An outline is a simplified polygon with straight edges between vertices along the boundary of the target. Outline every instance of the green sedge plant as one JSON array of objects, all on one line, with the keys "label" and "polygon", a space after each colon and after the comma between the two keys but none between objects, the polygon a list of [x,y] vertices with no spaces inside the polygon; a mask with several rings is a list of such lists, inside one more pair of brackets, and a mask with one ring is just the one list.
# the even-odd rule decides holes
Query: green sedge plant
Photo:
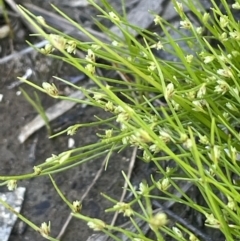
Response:
[{"label": "green sedge plant", "polygon": [[[155,13],[152,13],[153,21],[164,32],[163,36],[131,25],[127,20],[112,9],[106,0],[102,0],[103,9],[92,0],[89,2],[101,13],[100,17],[108,19],[121,30],[122,36],[115,35],[98,21],[96,23],[109,39],[109,42],[102,42],[54,6],[52,7],[73,25],[92,40],[88,42],[82,42],[47,25],[42,17],[35,16],[20,6],[20,10],[27,19],[49,43],[39,52],[62,60],[84,73],[95,83],[95,87],[89,89],[75,85],[66,80],[56,77],[60,81],[85,94],[86,100],[81,100],[60,95],[55,85],[48,83],[38,86],[29,80],[22,80],[30,85],[54,98],[68,100],[93,106],[103,109],[112,115],[103,119],[98,118],[92,123],[81,123],[69,127],[58,135],[73,135],[83,127],[98,126],[102,124],[107,127],[104,133],[95,133],[101,138],[99,142],[51,156],[41,164],[33,168],[33,172],[19,176],[0,176],[3,185],[7,184],[12,190],[20,180],[45,175],[49,175],[57,191],[64,201],[70,208],[74,217],[86,221],[89,227],[96,231],[100,231],[116,240],[120,240],[115,233],[122,233],[131,240],[164,240],[167,234],[174,240],[199,240],[195,234],[179,224],[171,227],[168,223],[168,218],[164,211],[155,213],[152,207],[152,200],[180,202],[205,216],[205,225],[218,231],[229,241],[233,241],[240,236],[239,205],[240,201],[239,182],[234,178],[240,174],[239,113],[240,101],[239,90],[240,65],[239,61],[240,49],[240,39],[239,24],[232,13],[240,8],[239,0],[229,6],[227,0],[221,0],[222,9],[212,0],[213,7],[210,13],[205,11],[197,1],[186,0],[181,3],[173,0],[174,7],[181,19],[180,28],[176,29]],[[72,202],[66,199],[54,182],[52,175],[102,156],[107,156],[111,161],[111,153],[134,146],[139,149],[139,160],[147,163],[152,162],[161,175],[159,179],[151,178],[151,183],[141,182],[136,191],[123,172],[123,176],[128,184],[128,189],[133,195],[132,202],[119,202],[104,194],[109,201],[107,212],[119,212],[126,216],[135,228],[135,232],[108,224],[103,220],[87,217],[81,214],[81,204],[77,201]],[[180,187],[181,182],[189,183],[200,192],[206,205],[195,203]],[[177,61],[168,61],[158,58],[154,53],[155,48],[176,56]],[[115,71],[126,78],[109,78],[97,75],[97,69]],[[138,225],[137,218],[148,224],[154,235],[154,239],[148,238]],[[178,32],[187,30],[190,34],[178,40],[173,39],[168,28]],[[50,225],[45,224],[38,229],[48,240],[56,240],[50,236]],[[197,17],[198,25],[192,23],[184,11],[186,7]],[[179,46],[179,41],[185,41],[191,50],[187,52]],[[78,50],[85,52],[86,58],[78,58],[73,54]],[[140,36],[142,41],[137,40],[128,29],[132,29]],[[45,33],[42,27],[47,28],[52,34]],[[167,163],[167,167],[163,167],[163,163]],[[181,193],[180,197],[173,193]],[[174,162],[174,168],[169,163]],[[104,60],[99,63],[96,59]]]}]

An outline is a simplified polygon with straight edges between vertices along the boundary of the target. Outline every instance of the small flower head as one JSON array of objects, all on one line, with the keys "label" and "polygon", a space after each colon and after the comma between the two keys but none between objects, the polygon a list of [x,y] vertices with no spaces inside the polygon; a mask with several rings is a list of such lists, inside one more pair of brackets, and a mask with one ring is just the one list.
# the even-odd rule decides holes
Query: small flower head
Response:
[{"label": "small flower head", "polygon": [[127,59],[129,62],[133,62],[134,60],[132,56],[128,56]]},{"label": "small flower head", "polygon": [[135,146],[141,147],[146,143],[148,143],[152,141],[152,139],[148,133],[148,132],[142,129],[135,130],[135,134],[134,132],[130,137],[130,143]]},{"label": "small flower head", "polygon": [[171,172],[172,172],[173,168],[167,166],[166,168],[166,172],[167,174]]},{"label": "small flower head", "polygon": [[183,133],[180,133],[180,142],[185,142],[188,138],[187,134]]},{"label": "small flower head", "polygon": [[175,111],[179,111],[180,109],[180,104],[179,104],[175,101],[172,99],[171,102],[173,107]]},{"label": "small flower head", "polygon": [[167,100],[171,99],[175,92],[173,83],[169,83],[166,87],[164,97],[165,95],[165,99]]},{"label": "small flower head", "polygon": [[93,50],[97,50],[101,49],[101,46],[100,46],[96,44],[92,44],[91,47]]},{"label": "small flower head", "polygon": [[219,54],[219,59],[224,62],[227,62],[232,59],[232,55],[230,54],[224,55],[223,52],[220,56]]},{"label": "small flower head", "polygon": [[131,107],[127,106],[126,107],[125,106],[126,110],[121,106],[116,106],[118,107],[115,107],[114,113],[119,114],[117,118],[116,122],[124,123],[124,122],[129,120],[131,117],[131,116],[134,112],[134,111]]},{"label": "small flower head", "polygon": [[114,112],[115,108],[114,104],[110,101],[108,101],[105,105],[105,111],[112,112]]},{"label": "small flower head", "polygon": [[93,75],[95,72],[95,66],[92,64],[87,64],[85,67],[85,69]]},{"label": "small flower head", "polygon": [[199,112],[204,112],[203,104],[201,100],[196,100],[192,102],[193,106],[194,106],[193,110]]},{"label": "small flower head", "polygon": [[140,129],[139,129],[136,134],[136,135],[139,139],[140,140],[142,141],[140,142],[147,143],[148,143],[152,141],[152,139],[146,130]]},{"label": "small flower head", "polygon": [[73,201],[73,211],[76,213],[80,212],[82,207],[82,205],[80,201],[76,200],[77,201]]},{"label": "small flower head", "polygon": [[196,96],[196,91],[192,91],[194,90],[187,92],[186,95],[187,99],[192,100],[194,100]]},{"label": "small flower head", "polygon": [[156,48],[154,49],[159,50],[163,49],[163,45],[160,40],[159,42],[158,40],[158,42],[152,45],[151,48]]},{"label": "small flower head", "polygon": [[119,213],[123,213],[123,216],[129,217],[133,215],[134,215],[134,213],[130,205],[126,203],[122,202],[118,202],[113,208],[117,210]]},{"label": "small flower head", "polygon": [[16,189],[17,187],[17,180],[9,180],[7,183],[8,190],[12,191]]},{"label": "small flower head", "polygon": [[198,136],[199,138],[199,142],[205,145],[209,145],[209,141],[206,135],[201,135],[199,132]]},{"label": "small flower head", "polygon": [[107,129],[109,130],[105,130],[105,134],[104,135],[100,134],[97,134],[97,137],[98,135],[101,139],[102,137],[102,142],[107,143],[108,143],[112,140],[109,138],[111,138],[113,133],[113,129]]},{"label": "small flower head", "polygon": [[227,41],[228,39],[228,37],[226,32],[224,32],[219,36],[219,40],[223,42]]},{"label": "small flower head", "polygon": [[144,151],[143,154],[143,160],[148,163],[149,162],[152,160],[152,156],[146,151]]},{"label": "small flower head", "polygon": [[229,36],[234,39],[238,41],[240,40],[240,32],[235,30],[236,31],[230,32],[229,31]]},{"label": "small flower head", "polygon": [[117,122],[122,123],[127,122],[130,118],[129,114],[125,112],[121,112],[123,113],[118,114],[116,121]]},{"label": "small flower head", "polygon": [[41,48],[40,51],[42,54],[47,54],[45,55],[49,54],[54,51],[54,47],[51,45],[53,44],[47,43],[44,48]]},{"label": "small flower head", "polygon": [[229,121],[230,119],[229,113],[227,112],[223,112],[223,117],[227,120]]},{"label": "small flower head", "polygon": [[66,151],[61,153],[61,154],[58,155],[58,158],[57,162],[60,164],[68,160],[71,155],[72,151],[70,150],[71,151]]},{"label": "small flower head", "polygon": [[176,2],[176,7],[174,7],[175,11],[181,16],[183,13],[183,4],[179,2]]},{"label": "small flower head", "polygon": [[75,54],[76,52],[77,45],[76,41],[72,40],[68,40],[70,41],[67,41],[67,43],[65,47],[66,51],[71,54],[71,53]]},{"label": "small flower head", "polygon": [[204,24],[206,24],[208,22],[210,15],[209,13],[204,13],[203,18],[204,19],[202,19]]},{"label": "small flower head", "polygon": [[225,63],[229,61],[232,57],[232,55],[230,54],[224,55],[223,53],[220,55],[219,56],[220,61],[225,62]]},{"label": "small flower head", "polygon": [[181,230],[176,227],[172,227],[173,232],[175,233],[178,238],[183,238],[183,234],[182,234]]},{"label": "small flower head", "polygon": [[238,108],[232,103],[228,102],[227,104],[226,102],[226,107],[231,110],[234,111],[238,112]]},{"label": "small flower head", "polygon": [[213,55],[207,55],[209,56],[205,56],[203,60],[204,63],[207,64],[211,62],[215,59],[215,56]]},{"label": "small flower head", "polygon": [[185,56],[185,58],[187,63],[191,63],[193,59],[194,56],[192,55],[189,55]]},{"label": "small flower head", "polygon": [[70,156],[72,152],[71,149],[70,151],[62,152],[62,153],[58,155],[52,154],[52,157],[47,158],[45,161],[45,162],[52,163],[56,163],[60,164],[67,160]]},{"label": "small flower head", "polygon": [[46,93],[52,97],[56,97],[54,98],[58,97],[59,93],[59,92],[55,85],[54,84],[54,83],[51,84],[47,82],[43,82],[42,85],[42,86]]},{"label": "small flower head", "polygon": [[191,233],[189,237],[189,241],[200,241],[195,235]]},{"label": "small flower head", "polygon": [[209,170],[205,170],[205,172],[209,175],[213,177],[216,175],[216,167],[218,167],[214,164],[212,164],[209,168]]},{"label": "small flower head", "polygon": [[201,35],[203,32],[203,28],[201,27],[197,27],[196,30],[197,34]]},{"label": "small flower head", "polygon": [[55,34],[51,34],[49,35],[50,41],[50,42],[54,47],[56,49],[62,51],[66,48],[67,40],[62,36]]},{"label": "small flower head", "polygon": [[143,195],[148,195],[149,193],[149,188],[147,184],[142,182],[139,184],[139,191],[138,192],[139,194],[145,196]]},{"label": "small flower head", "polygon": [[218,145],[214,145],[210,154],[209,152],[208,155],[213,162],[216,163],[217,163],[221,155],[221,150],[219,146]]},{"label": "small flower head", "polygon": [[88,49],[88,53],[85,58],[86,60],[90,62],[95,63],[95,56],[94,52],[90,49]]},{"label": "small flower head", "polygon": [[72,126],[71,126],[67,128],[67,135],[73,136],[72,135],[76,134],[77,131],[80,126],[81,125],[77,124]]},{"label": "small flower head", "polygon": [[215,145],[214,145],[213,149],[213,153],[216,160],[218,160],[220,158],[221,154],[221,150],[219,146]]},{"label": "small flower head", "polygon": [[128,136],[126,136],[122,138],[122,142],[125,146],[126,145],[129,143],[130,137]]},{"label": "small flower head", "polygon": [[95,92],[93,96],[93,99],[97,101],[100,101],[106,97],[106,95],[98,92]]},{"label": "small flower head", "polygon": [[158,133],[160,134],[160,138],[166,143],[170,142],[172,140],[171,136],[168,132],[163,129]]},{"label": "small flower head", "polygon": [[219,221],[215,218],[213,214],[207,214],[206,212],[205,217],[206,215],[206,219],[205,223],[209,224],[215,227],[219,227],[220,225]]},{"label": "small flower head", "polygon": [[109,17],[113,20],[117,22],[120,22],[120,18],[113,12],[109,12]]},{"label": "small flower head", "polygon": [[45,162],[54,162],[58,160],[58,156],[54,154],[52,154],[52,156],[46,159]]},{"label": "small flower head", "polygon": [[159,15],[155,15],[154,18],[154,20],[153,20],[155,24],[156,25],[161,23],[161,17]]},{"label": "small flower head", "polygon": [[180,28],[187,29],[191,29],[192,27],[192,25],[190,21],[188,20],[183,20],[185,21],[180,21]]},{"label": "small flower head", "polygon": [[107,129],[109,130],[105,130],[105,138],[111,138],[113,133],[113,129]]},{"label": "small flower head", "polygon": [[[121,123],[120,125],[121,131],[124,131],[129,129],[129,128],[125,123]],[[129,140],[128,141],[130,140],[130,136],[127,136],[122,138],[125,139],[125,138]]]},{"label": "small flower head", "polygon": [[221,75],[222,76],[227,78],[231,78],[232,77],[232,73],[230,69],[228,68],[224,68],[226,69],[219,69],[217,70],[217,74]]},{"label": "small flower head", "polygon": [[206,92],[206,84],[205,83],[203,84],[202,85],[198,91],[197,94],[197,98],[201,99],[202,98],[205,96]]},{"label": "small flower head", "polygon": [[218,80],[217,82],[218,84],[219,85],[215,86],[214,92],[216,92],[223,95],[229,90],[229,85],[227,84],[228,83],[222,80]]},{"label": "small flower head", "polygon": [[148,57],[147,53],[144,51],[140,51],[139,55],[140,53],[140,57],[141,55],[142,57],[147,59]]},{"label": "small flower head", "polygon": [[235,9],[239,10],[240,8],[240,3],[236,1],[233,5],[232,3],[232,8]]},{"label": "small flower head", "polygon": [[160,180],[157,182],[156,183],[157,188],[161,191],[165,191],[171,186],[170,179],[169,178],[165,178],[161,180]]},{"label": "small flower head", "polygon": [[191,149],[193,145],[193,143],[191,139],[189,137],[187,140],[183,142],[183,147],[186,149]]},{"label": "small flower head", "polygon": [[228,201],[227,206],[233,211],[237,210],[236,209],[236,204],[234,200],[231,198],[233,197],[227,196]]},{"label": "small flower head", "polygon": [[156,65],[155,62],[150,62],[150,66],[149,64],[148,69],[151,73],[152,72],[156,69]]},{"label": "small flower head", "polygon": [[126,112],[125,111],[123,107],[121,106],[117,106],[115,109],[115,113],[118,114]]},{"label": "small flower head", "polygon": [[228,16],[224,15],[220,17],[220,26],[223,30],[229,23],[229,21]]},{"label": "small flower head", "polygon": [[45,24],[46,26],[46,22],[45,19],[41,16],[37,16],[36,19],[38,23],[44,26]]},{"label": "small flower head", "polygon": [[89,221],[87,224],[89,227],[90,228],[94,230],[95,231],[99,231],[103,230],[106,226],[106,225],[102,220],[98,219],[92,219],[92,221]]},{"label": "small flower head", "polygon": [[231,146],[230,147],[230,152],[229,149],[225,148],[227,149],[224,149],[224,150],[227,155],[231,160],[234,164],[235,163],[237,159],[238,155],[237,149],[235,147]]},{"label": "small flower head", "polygon": [[164,213],[160,212],[158,213],[152,217],[149,221],[149,225],[152,230],[156,230],[161,228],[161,227],[166,225],[168,221],[167,219],[167,215]]},{"label": "small flower head", "polygon": [[239,92],[238,88],[230,88],[230,91],[229,91],[232,96],[237,97],[235,96],[239,97]]},{"label": "small flower head", "polygon": [[112,43],[112,45],[116,47],[119,46],[119,41],[118,43],[115,39]]},{"label": "small flower head", "polygon": [[45,238],[47,238],[49,236],[51,229],[51,225],[50,220],[48,224],[46,222],[42,223],[40,228],[39,229],[40,234]]},{"label": "small flower head", "polygon": [[36,175],[40,175],[42,170],[42,168],[40,167],[34,166],[33,168],[34,172]]},{"label": "small flower head", "polygon": [[158,145],[154,144],[152,144],[149,148],[149,150],[155,154],[160,152],[161,150]]}]

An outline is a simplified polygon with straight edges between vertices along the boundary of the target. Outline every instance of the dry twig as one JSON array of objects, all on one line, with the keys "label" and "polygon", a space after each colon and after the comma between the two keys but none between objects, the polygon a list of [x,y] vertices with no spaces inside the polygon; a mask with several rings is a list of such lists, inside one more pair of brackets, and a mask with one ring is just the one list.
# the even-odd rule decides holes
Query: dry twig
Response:
[{"label": "dry twig", "polygon": [[[130,161],[127,175],[127,179],[130,180],[131,178],[132,173],[134,166],[136,158],[137,152],[137,147],[135,147],[132,153],[131,159]],[[120,199],[119,202],[123,202],[124,199],[126,195],[127,189],[127,185],[128,187],[127,181],[125,181],[122,194]],[[119,213],[117,212],[116,211],[112,220],[111,225],[112,226],[114,225],[117,219]]]}]

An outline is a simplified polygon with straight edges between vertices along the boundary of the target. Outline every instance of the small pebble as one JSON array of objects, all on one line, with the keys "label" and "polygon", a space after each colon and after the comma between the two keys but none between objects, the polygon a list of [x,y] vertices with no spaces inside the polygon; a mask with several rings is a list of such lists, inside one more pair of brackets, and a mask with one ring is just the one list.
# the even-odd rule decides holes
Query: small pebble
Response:
[{"label": "small pebble", "polygon": [[17,91],[16,94],[18,96],[22,95],[21,94],[21,91]]},{"label": "small pebble", "polygon": [[75,144],[75,140],[73,138],[69,138],[68,141],[68,148],[70,149],[74,148]]}]

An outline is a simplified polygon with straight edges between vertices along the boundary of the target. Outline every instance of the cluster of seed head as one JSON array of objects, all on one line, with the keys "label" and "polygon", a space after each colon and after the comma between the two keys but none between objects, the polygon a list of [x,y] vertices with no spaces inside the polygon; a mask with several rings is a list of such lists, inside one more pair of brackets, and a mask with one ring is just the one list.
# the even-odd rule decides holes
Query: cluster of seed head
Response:
[{"label": "cluster of seed head", "polygon": [[72,40],[69,40],[62,36],[55,34],[49,34],[48,37],[49,43],[46,44],[44,48],[40,49],[41,52],[46,55],[51,53],[55,50],[64,51],[66,51],[71,54],[73,53],[74,55],[76,52],[77,45],[76,41]]}]

